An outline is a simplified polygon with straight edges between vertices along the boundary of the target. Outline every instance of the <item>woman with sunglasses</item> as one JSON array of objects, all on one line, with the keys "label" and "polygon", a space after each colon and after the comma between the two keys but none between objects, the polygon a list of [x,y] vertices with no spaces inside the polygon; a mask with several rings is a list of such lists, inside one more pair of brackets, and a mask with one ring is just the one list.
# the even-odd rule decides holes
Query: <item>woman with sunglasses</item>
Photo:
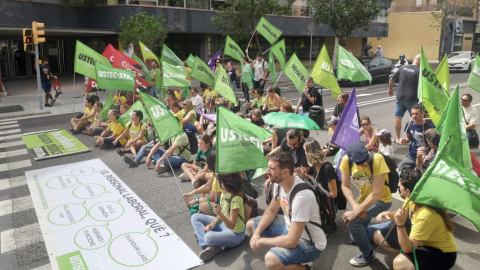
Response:
[{"label": "woman with sunglasses", "polygon": [[361,119],[361,127],[359,130],[360,137],[365,134],[365,139],[367,143],[366,147],[370,152],[370,150],[376,153],[378,152],[379,146],[379,142],[378,138],[375,134],[375,132],[379,130],[378,129],[372,127],[370,119],[368,116],[362,116]]},{"label": "woman with sunglasses", "polygon": [[220,61],[218,58],[215,62],[215,65],[212,70],[214,73],[216,75],[220,66]]}]

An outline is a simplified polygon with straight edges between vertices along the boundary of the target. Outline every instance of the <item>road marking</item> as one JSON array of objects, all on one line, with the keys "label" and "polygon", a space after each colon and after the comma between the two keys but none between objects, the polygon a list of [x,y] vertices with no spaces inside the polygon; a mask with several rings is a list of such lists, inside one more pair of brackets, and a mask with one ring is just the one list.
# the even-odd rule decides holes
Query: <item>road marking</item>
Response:
[{"label": "road marking", "polygon": [[2,126],[0,124],[0,129],[4,129],[15,128],[19,127],[19,124],[12,124],[14,125],[10,125]]},{"label": "road marking", "polygon": [[[379,103],[392,100],[394,100],[397,98],[394,96],[390,97],[389,97],[378,99],[367,101],[357,103],[357,107]],[[328,108],[330,109],[326,109],[325,112],[333,112],[334,108]]]},{"label": "road marking", "polygon": [[0,126],[5,125],[14,124],[19,122],[15,120],[13,121],[2,122],[1,121]]},{"label": "road marking", "polygon": [[0,152],[0,158],[4,158],[17,156],[22,155],[28,154],[28,150],[26,149],[22,149],[18,150],[5,152]]},{"label": "road marking", "polygon": [[370,96],[376,94],[389,92],[387,91],[382,91],[378,92],[365,94],[361,94],[355,96],[357,97],[361,97]]},{"label": "road marking", "polygon": [[52,270],[52,267],[50,263],[43,265],[33,269],[31,270]]},{"label": "road marking", "polygon": [[14,250],[15,249],[14,230],[12,229],[10,230],[4,231],[0,233],[0,244],[1,242],[0,249],[0,254],[6,253]]},{"label": "road marking", "polygon": [[17,146],[21,145],[25,145],[24,141],[22,140],[18,140],[20,141],[17,141],[5,143],[5,147],[4,145],[5,148]]},{"label": "road marking", "polygon": [[0,131],[0,135],[2,135],[14,133],[21,133],[21,130],[19,129],[12,129],[14,130]]},{"label": "road marking", "polygon": [[26,159],[28,160],[16,161],[18,162],[12,162],[8,163],[0,164],[0,172],[3,171],[18,169],[32,166],[30,159]]},{"label": "road marking", "polygon": [[27,183],[26,176],[24,175],[16,177],[15,177],[8,179],[9,181],[11,189],[12,188],[27,185]]},{"label": "road marking", "polygon": [[9,189],[10,187],[9,179],[3,179],[1,180],[0,181],[0,191],[2,190]]},{"label": "road marking", "polygon": [[12,213],[12,200],[3,200],[5,201],[0,201],[0,217]]},{"label": "road marking", "polygon": [[11,200],[0,201],[0,217],[6,215],[26,210],[33,208],[33,203],[30,195],[22,197]]},{"label": "road marking", "polygon": [[5,136],[0,137],[0,140],[5,140],[14,139],[21,138],[22,134],[17,134],[13,135]]},{"label": "road marking", "polygon": [[[28,246],[32,244],[38,243],[43,241],[43,237],[38,222],[33,224],[27,225],[22,227],[9,230],[1,232],[0,236],[1,248],[0,253],[5,253]],[[13,237],[17,236],[16,239]]]}]

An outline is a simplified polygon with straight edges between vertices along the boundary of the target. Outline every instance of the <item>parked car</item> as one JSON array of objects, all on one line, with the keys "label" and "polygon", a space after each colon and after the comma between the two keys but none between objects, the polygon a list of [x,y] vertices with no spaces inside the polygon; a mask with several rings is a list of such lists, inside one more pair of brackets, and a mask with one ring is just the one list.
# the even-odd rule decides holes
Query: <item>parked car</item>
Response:
[{"label": "parked car", "polygon": [[[364,65],[366,69],[370,74],[372,78],[372,82],[388,82],[391,72],[395,65],[392,60],[385,57],[357,57],[358,60]],[[369,83],[367,81],[363,81],[354,83],[359,86],[363,86]],[[349,83],[349,80],[341,79],[336,80],[341,84]],[[336,73],[336,69],[334,72]]]},{"label": "parked car", "polygon": [[460,70],[471,71],[472,66],[475,58],[475,52],[471,51],[460,51],[456,52],[453,52],[448,55],[447,59],[449,67],[449,70]]}]

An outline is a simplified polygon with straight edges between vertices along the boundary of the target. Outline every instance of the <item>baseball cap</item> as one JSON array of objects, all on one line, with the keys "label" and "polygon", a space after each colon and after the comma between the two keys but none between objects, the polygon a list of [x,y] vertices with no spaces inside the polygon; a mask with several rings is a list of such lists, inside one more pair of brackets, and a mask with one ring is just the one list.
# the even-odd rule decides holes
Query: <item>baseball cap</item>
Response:
[{"label": "baseball cap", "polygon": [[360,165],[364,163],[368,160],[369,156],[368,150],[366,148],[361,142],[353,142],[347,147],[346,152],[347,155],[349,159],[350,160],[355,163],[355,164]]},{"label": "baseball cap", "polygon": [[339,118],[333,118],[333,119],[327,122],[328,126],[333,125],[337,125],[339,121]]},{"label": "baseball cap", "polygon": [[378,47],[379,48],[381,48],[380,44]]},{"label": "baseball cap", "polygon": [[391,133],[390,131],[386,129],[382,129],[382,130],[374,132],[374,133],[376,136],[387,137],[391,137]]}]

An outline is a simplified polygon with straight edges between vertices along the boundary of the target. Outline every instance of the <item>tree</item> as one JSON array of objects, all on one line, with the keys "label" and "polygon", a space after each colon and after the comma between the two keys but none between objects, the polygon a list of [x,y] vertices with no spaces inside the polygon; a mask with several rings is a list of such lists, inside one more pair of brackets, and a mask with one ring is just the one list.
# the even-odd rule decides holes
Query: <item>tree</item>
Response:
[{"label": "tree", "polygon": [[[248,39],[254,30],[258,21],[267,14],[285,15],[290,14],[292,5],[295,0],[287,0],[283,1],[275,0],[226,0],[225,5],[219,6],[219,11],[212,18],[212,22],[216,27],[224,32],[224,35],[228,35],[237,42]],[[261,52],[260,47],[256,31],[255,33],[255,38],[259,52]]]},{"label": "tree", "polygon": [[133,15],[127,22],[123,16],[120,25],[121,32],[118,40],[122,42],[124,49],[127,49],[130,43],[133,43],[137,47],[140,40],[143,43],[156,54],[159,55],[168,32],[167,25],[164,24],[165,20],[162,15],[157,17],[153,16],[147,16],[145,12]]},{"label": "tree", "polygon": [[381,9],[377,0],[308,0],[308,5],[310,8],[313,18],[316,23],[323,23],[330,26],[335,36],[335,44],[332,64],[334,69],[336,68],[336,59],[338,43],[340,37],[348,37],[354,30],[359,28],[367,32],[371,21],[380,13]]}]

